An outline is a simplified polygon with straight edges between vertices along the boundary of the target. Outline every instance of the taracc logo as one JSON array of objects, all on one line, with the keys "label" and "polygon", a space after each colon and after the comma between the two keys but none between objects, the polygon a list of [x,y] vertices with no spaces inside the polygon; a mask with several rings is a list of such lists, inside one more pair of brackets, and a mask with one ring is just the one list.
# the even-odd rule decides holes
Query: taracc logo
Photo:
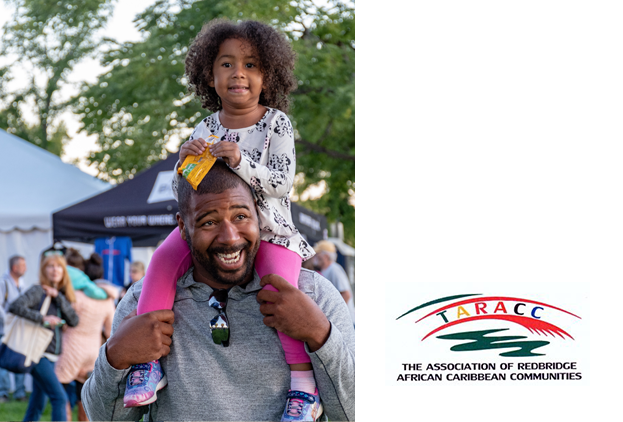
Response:
[{"label": "taracc logo", "polygon": [[[450,334],[438,335],[437,339],[463,342],[453,346],[449,349],[456,352],[463,351],[475,351],[495,349],[512,349],[501,352],[500,356],[520,357],[545,355],[534,351],[551,343],[542,337],[551,337],[564,340],[574,340],[573,335],[557,325],[566,318],[582,318],[564,309],[534,300],[514,297],[494,296],[482,296],[482,294],[462,294],[436,299],[415,307],[396,318],[396,320],[429,307],[437,308],[418,318],[415,322],[425,324],[424,321],[435,328],[423,336],[422,341],[452,327],[462,327],[473,326],[477,321],[482,328],[482,322],[495,324],[496,328],[473,331],[454,332]],[[500,323],[511,327],[522,326],[531,336],[513,335],[500,335],[511,328],[500,328]]]}]

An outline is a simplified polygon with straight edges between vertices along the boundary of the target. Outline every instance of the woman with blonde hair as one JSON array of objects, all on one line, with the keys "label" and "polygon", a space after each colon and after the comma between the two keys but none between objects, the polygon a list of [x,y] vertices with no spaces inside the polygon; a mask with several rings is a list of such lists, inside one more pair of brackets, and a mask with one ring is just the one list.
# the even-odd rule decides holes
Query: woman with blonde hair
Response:
[{"label": "woman with blonde hair", "polygon": [[[38,363],[32,367],[31,374],[33,378],[33,389],[23,421],[38,421],[45,405],[45,395],[49,396],[52,406],[52,420],[59,421],[67,421],[66,408],[67,396],[63,387],[55,375],[54,366],[62,349],[62,333],[61,328],[65,323],[69,326],[73,327],[77,325],[79,320],[78,316],[70,304],[75,301],[75,294],[67,272],[65,258],[59,255],[50,255],[43,258],[40,267],[40,285],[33,286],[12,303],[9,308],[9,312],[19,316],[41,324],[53,331],[54,335],[44,354]],[[46,296],[52,297],[46,316],[40,314],[40,309]]]}]

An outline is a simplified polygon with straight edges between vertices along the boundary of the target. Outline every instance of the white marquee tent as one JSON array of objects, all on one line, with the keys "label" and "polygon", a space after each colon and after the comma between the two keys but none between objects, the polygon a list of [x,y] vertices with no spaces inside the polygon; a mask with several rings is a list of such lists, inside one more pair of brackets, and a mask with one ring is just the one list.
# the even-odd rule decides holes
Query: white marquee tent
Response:
[{"label": "white marquee tent", "polygon": [[52,245],[52,213],[108,189],[110,185],[83,172],[73,165],[62,162],[60,158],[34,145],[0,129],[0,270],[3,274],[8,269],[8,258],[16,253],[26,258],[28,270],[24,278],[27,285],[35,284],[38,278],[40,252]]}]

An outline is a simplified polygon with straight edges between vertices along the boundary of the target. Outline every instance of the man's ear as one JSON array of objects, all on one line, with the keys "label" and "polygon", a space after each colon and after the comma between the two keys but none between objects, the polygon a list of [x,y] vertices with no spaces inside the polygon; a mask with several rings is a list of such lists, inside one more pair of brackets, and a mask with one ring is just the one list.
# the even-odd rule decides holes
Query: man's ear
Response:
[{"label": "man's ear", "polygon": [[176,214],[176,218],[180,232],[181,238],[185,241],[187,241],[186,237],[186,233],[184,223],[184,221],[180,213],[178,211]]}]

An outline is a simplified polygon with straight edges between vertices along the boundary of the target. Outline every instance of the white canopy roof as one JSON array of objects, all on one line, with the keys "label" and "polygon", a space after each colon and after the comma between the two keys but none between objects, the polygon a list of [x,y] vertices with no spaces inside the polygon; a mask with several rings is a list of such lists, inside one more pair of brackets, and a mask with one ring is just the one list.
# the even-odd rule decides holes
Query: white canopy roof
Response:
[{"label": "white canopy roof", "polygon": [[26,231],[35,229],[50,230],[52,223],[51,216],[52,212],[83,200],[111,187],[110,185],[83,172],[73,165],[62,162],[60,158],[49,152],[0,129],[0,232],[8,232],[16,229]]}]

